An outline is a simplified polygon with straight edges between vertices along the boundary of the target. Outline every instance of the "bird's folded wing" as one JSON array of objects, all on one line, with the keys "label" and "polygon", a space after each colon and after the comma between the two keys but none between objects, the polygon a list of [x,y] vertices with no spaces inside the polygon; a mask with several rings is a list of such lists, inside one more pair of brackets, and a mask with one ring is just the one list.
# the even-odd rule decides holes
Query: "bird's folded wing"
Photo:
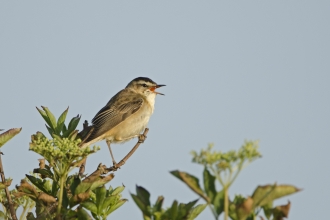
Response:
[{"label": "bird's folded wing", "polygon": [[94,129],[93,133],[91,135],[88,139],[88,141],[92,140],[107,132],[122,122],[127,118],[139,110],[143,103],[144,102],[143,98],[139,97],[130,97],[130,98],[124,101],[118,102],[114,102],[119,104],[116,105],[110,100],[108,104],[99,111],[93,119],[92,122]]}]

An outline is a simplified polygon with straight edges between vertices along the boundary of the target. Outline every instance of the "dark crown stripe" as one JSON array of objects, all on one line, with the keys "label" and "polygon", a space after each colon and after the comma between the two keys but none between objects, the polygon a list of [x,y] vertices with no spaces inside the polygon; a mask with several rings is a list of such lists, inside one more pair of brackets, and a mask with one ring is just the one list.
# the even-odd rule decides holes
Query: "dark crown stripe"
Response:
[{"label": "dark crown stripe", "polygon": [[132,82],[135,81],[143,81],[152,83],[156,83],[154,81],[149,78],[145,77],[138,77],[134,79],[133,78]]}]

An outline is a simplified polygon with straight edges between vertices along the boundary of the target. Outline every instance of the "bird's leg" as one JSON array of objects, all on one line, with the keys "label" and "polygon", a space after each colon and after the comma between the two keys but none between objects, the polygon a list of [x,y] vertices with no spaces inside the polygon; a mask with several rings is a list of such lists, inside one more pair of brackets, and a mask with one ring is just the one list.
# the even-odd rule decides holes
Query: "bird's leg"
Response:
[{"label": "bird's leg", "polygon": [[112,160],[114,168],[115,167],[116,167],[117,164],[114,158],[110,145],[111,142],[108,140],[106,140],[106,142],[108,146]]}]

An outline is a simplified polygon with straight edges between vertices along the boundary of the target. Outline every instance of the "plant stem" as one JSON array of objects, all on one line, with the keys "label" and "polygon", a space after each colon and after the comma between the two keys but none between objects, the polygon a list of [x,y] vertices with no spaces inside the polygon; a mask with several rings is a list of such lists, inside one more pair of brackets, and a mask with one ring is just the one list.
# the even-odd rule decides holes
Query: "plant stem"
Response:
[{"label": "plant stem", "polygon": [[229,206],[228,191],[228,186],[225,186],[223,190],[224,190],[224,220],[228,220],[229,211],[229,207],[227,206]]},{"label": "plant stem", "polygon": [[218,216],[216,212],[213,208],[211,204],[209,202],[208,204],[209,208],[210,208],[212,213],[214,216],[215,220],[218,220]]},{"label": "plant stem", "polygon": [[[6,185],[5,190],[6,195],[8,202],[10,211],[12,219],[15,220],[17,220],[16,212],[15,211],[12,200],[11,201],[11,197],[7,186]],[[6,184],[5,183],[5,180],[4,171],[2,163],[1,156],[2,152],[0,152],[0,173],[2,181],[2,183]]]},{"label": "plant stem", "polygon": [[243,162],[245,161],[241,161],[239,164],[238,169],[235,174],[234,176],[230,181],[229,185],[230,187],[235,180],[242,169],[243,167]]},{"label": "plant stem", "polygon": [[223,188],[225,185],[223,181],[222,181],[221,177],[211,165],[210,168],[213,173],[216,177],[216,178],[220,183],[222,186]]},{"label": "plant stem", "polygon": [[28,203],[23,206],[23,210],[21,214],[19,219],[22,220],[24,220],[26,217],[27,207]]},{"label": "plant stem", "polygon": [[59,217],[61,212],[62,204],[63,196],[64,186],[64,182],[66,178],[66,175],[61,174],[60,181],[60,188],[58,201],[57,212],[57,217]]}]

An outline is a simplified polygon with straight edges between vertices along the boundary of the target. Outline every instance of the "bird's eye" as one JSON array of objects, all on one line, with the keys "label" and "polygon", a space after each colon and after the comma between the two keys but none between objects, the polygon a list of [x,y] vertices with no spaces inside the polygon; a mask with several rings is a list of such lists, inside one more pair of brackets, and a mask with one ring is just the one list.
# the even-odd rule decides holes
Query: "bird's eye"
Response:
[{"label": "bird's eye", "polygon": [[142,84],[143,87],[147,87],[147,84]]}]

